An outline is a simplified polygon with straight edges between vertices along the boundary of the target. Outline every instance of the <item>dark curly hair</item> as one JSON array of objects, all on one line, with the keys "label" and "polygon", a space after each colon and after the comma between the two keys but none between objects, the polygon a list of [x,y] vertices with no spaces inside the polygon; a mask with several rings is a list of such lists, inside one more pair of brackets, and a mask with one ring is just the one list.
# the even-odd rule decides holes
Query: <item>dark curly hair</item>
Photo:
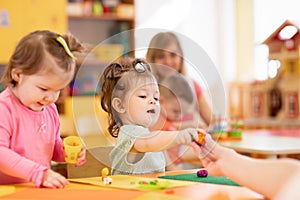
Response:
[{"label": "dark curly hair", "polygon": [[154,76],[151,71],[151,67],[144,59],[136,58],[138,59],[123,58],[120,63],[116,62],[112,63],[106,67],[103,73],[100,78],[101,92],[101,105],[102,109],[108,113],[108,118],[109,122],[108,131],[113,137],[117,137],[119,132],[120,126],[123,126],[122,122],[119,117],[118,114],[113,107],[111,103],[112,99],[116,97],[123,99],[126,93],[132,88],[133,84],[138,84],[138,80],[143,79],[150,79],[156,81]]}]

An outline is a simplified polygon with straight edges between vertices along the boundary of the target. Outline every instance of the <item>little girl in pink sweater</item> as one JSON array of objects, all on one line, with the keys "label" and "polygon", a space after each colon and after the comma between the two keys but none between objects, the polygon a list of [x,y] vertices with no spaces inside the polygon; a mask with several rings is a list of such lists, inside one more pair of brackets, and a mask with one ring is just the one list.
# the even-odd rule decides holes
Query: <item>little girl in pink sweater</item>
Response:
[{"label": "little girl in pink sweater", "polygon": [[[2,80],[8,86],[0,95],[0,111],[1,115],[0,126],[0,184],[11,184],[27,182],[34,182],[38,187],[63,188],[68,182],[66,178],[50,169],[51,160],[61,162],[65,162],[65,155],[64,150],[60,136],[60,125],[58,113],[54,102],[57,100],[61,90],[68,85],[73,78],[75,71],[75,60],[72,51],[78,51],[83,49],[82,45],[70,34],[62,36],[50,31],[36,31],[24,37],[18,44],[3,75]],[[85,149],[83,148],[79,156],[78,163],[84,162],[85,158]]]}]

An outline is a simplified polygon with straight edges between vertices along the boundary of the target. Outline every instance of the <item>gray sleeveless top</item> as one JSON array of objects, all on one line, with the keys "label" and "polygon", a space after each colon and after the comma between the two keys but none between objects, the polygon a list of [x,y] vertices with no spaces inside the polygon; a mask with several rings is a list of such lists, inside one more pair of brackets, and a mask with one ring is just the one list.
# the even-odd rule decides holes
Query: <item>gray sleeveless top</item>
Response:
[{"label": "gray sleeveless top", "polygon": [[135,125],[123,125],[120,129],[116,144],[110,154],[110,158],[112,162],[112,174],[144,174],[161,172],[165,172],[165,160],[163,152],[157,152],[135,153],[129,153],[130,150],[133,146],[137,138],[142,137],[146,137],[150,133],[149,129],[141,126]]}]

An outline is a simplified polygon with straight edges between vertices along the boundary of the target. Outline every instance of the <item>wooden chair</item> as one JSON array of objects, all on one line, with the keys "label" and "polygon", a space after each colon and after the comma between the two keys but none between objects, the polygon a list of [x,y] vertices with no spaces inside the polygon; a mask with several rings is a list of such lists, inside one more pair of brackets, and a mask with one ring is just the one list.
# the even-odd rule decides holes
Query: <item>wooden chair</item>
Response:
[{"label": "wooden chair", "polygon": [[95,115],[84,115],[80,116],[75,120],[75,124],[78,137],[79,135],[83,141],[87,149],[94,147],[105,146],[111,146],[115,144],[116,138],[114,138],[108,133],[107,129],[108,125],[105,123],[109,121],[103,113]]},{"label": "wooden chair", "polygon": [[92,177],[101,176],[101,170],[105,167],[107,167],[111,172],[111,162],[109,158],[109,154],[113,147],[114,146],[99,146],[101,147],[96,147],[87,149],[86,154],[86,163],[81,166],[71,165],[73,164],[67,164],[67,177],[70,178],[77,178]]}]

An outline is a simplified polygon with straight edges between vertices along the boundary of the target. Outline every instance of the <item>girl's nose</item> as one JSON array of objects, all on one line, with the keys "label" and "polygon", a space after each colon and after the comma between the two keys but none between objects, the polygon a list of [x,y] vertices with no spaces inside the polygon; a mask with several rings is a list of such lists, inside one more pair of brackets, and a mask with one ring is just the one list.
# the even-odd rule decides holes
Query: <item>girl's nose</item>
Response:
[{"label": "girl's nose", "polygon": [[166,56],[164,60],[164,63],[166,66],[170,66],[172,63],[172,58],[171,58],[168,56]]},{"label": "girl's nose", "polygon": [[167,57],[163,60],[163,64],[169,66],[171,62],[169,57]]},{"label": "girl's nose", "polygon": [[59,93],[58,94],[56,93],[50,93],[46,95],[44,99],[46,101],[50,102],[54,102],[58,99]]},{"label": "girl's nose", "polygon": [[154,99],[150,99],[149,103],[152,104],[156,104],[156,101]]}]

